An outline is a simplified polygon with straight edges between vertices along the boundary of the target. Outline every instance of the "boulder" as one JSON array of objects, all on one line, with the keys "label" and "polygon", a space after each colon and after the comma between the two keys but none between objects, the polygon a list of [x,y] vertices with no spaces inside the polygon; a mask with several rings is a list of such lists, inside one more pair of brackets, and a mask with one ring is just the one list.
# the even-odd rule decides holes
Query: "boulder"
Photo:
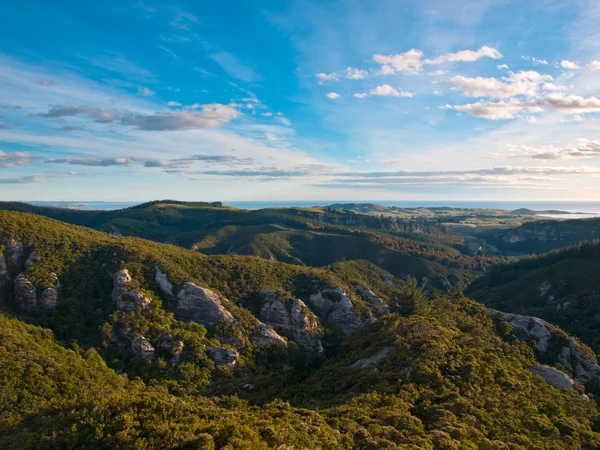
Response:
[{"label": "boulder", "polygon": [[15,266],[21,270],[25,260],[25,250],[23,244],[19,241],[15,239],[11,238],[10,239],[5,237],[2,241],[2,244],[6,247],[9,257],[10,262]]},{"label": "boulder", "polygon": [[56,289],[52,288],[46,288],[42,293],[39,299],[39,306],[44,309],[55,309],[57,305],[58,301],[58,293]]},{"label": "boulder", "polygon": [[159,339],[160,346],[164,349],[169,351],[172,355],[170,362],[174,364],[178,364],[181,360],[184,348],[184,344],[181,340],[177,340],[171,335],[164,335]]},{"label": "boulder", "polygon": [[357,294],[370,304],[370,308],[373,314],[377,317],[384,315],[389,314],[389,307],[385,304],[383,300],[366,287],[358,284],[355,286]]},{"label": "boulder", "polygon": [[357,317],[353,310],[353,305],[343,289],[338,288],[334,289],[325,289],[319,293],[310,296],[309,301],[315,308],[319,316],[324,320],[337,325],[342,329],[343,333],[347,335],[364,325],[363,321]]},{"label": "boulder", "polygon": [[[507,322],[513,325],[515,336],[520,340],[527,341],[535,339],[537,343],[537,351],[543,354],[547,351],[549,340],[551,337],[551,330],[553,326],[547,322],[539,318],[530,316],[523,316],[514,314],[504,313],[505,318]],[[496,316],[501,312],[494,310],[490,310],[490,316]]]},{"label": "boulder", "polygon": [[113,284],[112,299],[118,309],[127,312],[135,311],[138,307],[145,310],[151,308],[151,300],[138,290],[130,290],[132,279],[127,269],[121,269],[113,277]]},{"label": "boulder", "polygon": [[258,333],[251,337],[251,341],[253,345],[262,346],[275,345],[280,346],[287,347],[287,343],[278,333],[273,330],[269,328],[263,323],[259,321],[259,326]]},{"label": "boulder", "polygon": [[155,265],[155,280],[157,284],[161,291],[171,297],[173,296],[173,287],[166,274],[162,272],[159,265]]},{"label": "boulder", "polygon": [[315,350],[320,353],[324,352],[320,340],[323,334],[319,319],[309,309],[302,300],[296,299],[290,305],[286,306],[282,301],[278,299],[276,293],[272,291],[261,291],[260,294],[264,299],[260,314],[261,320],[271,326],[278,333],[294,341],[299,345]]},{"label": "boulder", "polygon": [[37,308],[37,301],[36,290],[33,284],[27,279],[23,273],[18,275],[14,282],[14,286],[15,298],[18,305],[21,308],[29,310]]},{"label": "boulder", "polygon": [[361,359],[352,364],[351,369],[357,369],[366,368],[375,366],[381,360],[393,353],[395,347],[389,346],[384,348],[373,356],[364,358]]},{"label": "boulder", "polygon": [[225,366],[231,368],[235,368],[239,361],[239,354],[236,350],[219,347],[207,347],[206,351],[208,355],[215,363],[217,365]]},{"label": "boulder", "polygon": [[127,342],[129,349],[133,355],[142,358],[140,359],[148,360],[154,356],[155,350],[148,340],[142,335],[133,335],[131,328],[124,328],[120,330],[122,336]]},{"label": "boulder", "polygon": [[24,264],[24,267],[27,268],[31,266],[40,262],[41,258],[37,255],[35,251],[34,251],[29,254],[29,255],[27,259]]},{"label": "boulder", "polygon": [[112,301],[116,304],[121,300],[121,296],[128,290],[129,284],[133,281],[127,269],[122,269],[114,274],[113,278],[113,282]]},{"label": "boulder", "polygon": [[180,320],[197,322],[207,326],[214,326],[222,322],[235,322],[234,318],[222,304],[217,294],[208,289],[200,287],[190,282],[185,282],[181,290],[177,296],[177,302],[175,312],[175,317]]},{"label": "boulder", "polygon": [[538,365],[527,369],[535,375],[540,375],[547,383],[560,390],[567,389],[574,390],[574,381],[566,374],[554,368],[548,366],[542,365]]}]

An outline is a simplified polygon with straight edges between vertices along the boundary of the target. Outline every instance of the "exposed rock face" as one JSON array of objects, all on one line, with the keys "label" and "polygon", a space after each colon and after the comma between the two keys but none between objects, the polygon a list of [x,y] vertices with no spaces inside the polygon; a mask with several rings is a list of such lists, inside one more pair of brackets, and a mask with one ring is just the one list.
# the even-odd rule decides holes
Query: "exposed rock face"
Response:
[{"label": "exposed rock face", "polygon": [[8,267],[4,256],[1,252],[0,255],[0,289],[2,289],[6,284],[9,280]]},{"label": "exposed rock face", "polygon": [[14,286],[15,298],[18,305],[21,308],[29,310],[37,308],[37,300],[36,291],[34,285],[26,278],[24,274],[20,274],[14,281]]},{"label": "exposed rock face", "polygon": [[46,309],[55,309],[57,305],[58,301],[58,293],[56,289],[52,288],[46,288],[42,293],[39,299],[39,307]]},{"label": "exposed rock face", "polygon": [[373,314],[377,317],[384,315],[389,314],[389,308],[383,301],[383,300],[366,287],[361,285],[355,285],[356,291],[365,301],[370,302],[370,308]]},{"label": "exposed rock face", "polygon": [[319,316],[323,319],[333,324],[340,326],[342,330],[346,335],[363,326],[363,321],[357,317],[353,310],[353,306],[346,294],[344,290],[340,288],[334,289],[325,289],[319,293],[310,296],[309,301],[315,308]]},{"label": "exposed rock face", "polygon": [[169,351],[172,355],[170,363],[176,364],[180,362],[183,353],[184,347],[184,343],[179,340],[175,340],[172,335],[165,335],[160,338],[160,346],[164,349]]},{"label": "exposed rock face", "polygon": [[134,311],[139,307],[143,309],[149,309],[151,305],[151,300],[142,293],[137,290],[129,290],[132,279],[127,269],[122,269],[115,274],[113,278],[113,283],[114,283],[112,295],[113,302],[116,304],[117,309],[128,312]]},{"label": "exposed rock face", "polygon": [[278,333],[267,327],[264,323],[260,322],[258,334],[252,336],[251,340],[252,344],[259,346],[277,345],[280,346],[287,347],[287,343]]},{"label": "exposed rock face", "polygon": [[323,333],[319,320],[300,299],[295,299],[289,308],[282,301],[278,299],[276,293],[272,291],[263,291],[260,293],[264,300],[260,315],[261,320],[272,326],[277,332],[289,339],[294,340],[297,344],[314,350],[319,353],[324,352],[320,340]]},{"label": "exposed rock face", "polygon": [[215,363],[215,364],[225,366],[231,368],[235,368],[239,361],[239,353],[232,349],[228,349],[220,347],[207,347],[206,351],[208,355]]},{"label": "exposed rock face", "polygon": [[176,318],[185,321],[192,321],[209,326],[214,326],[222,322],[235,322],[234,318],[222,304],[217,294],[210,290],[198,286],[190,282],[185,282],[177,297],[177,303],[175,313]]},{"label": "exposed rock face", "polygon": [[[562,365],[573,374],[576,379],[584,385],[592,381],[596,382],[600,382],[600,367],[595,360],[591,360],[583,351],[578,350],[576,340],[569,336],[567,345],[562,347],[555,356]],[[505,313],[506,321],[514,326],[514,335],[520,340],[527,341],[532,339],[536,340],[537,344],[536,351],[543,355],[549,351],[549,342],[557,327],[543,320],[536,317],[515,315]],[[494,310],[490,310],[490,315],[495,316],[500,313]]]},{"label": "exposed rock face", "polygon": [[147,360],[153,357],[155,352],[155,349],[145,337],[141,335],[136,335],[134,336],[130,328],[124,328],[120,330],[122,336],[127,342],[129,348],[132,354],[145,360]]},{"label": "exposed rock face", "polygon": [[40,262],[42,260],[41,259],[34,251],[32,252],[31,252],[24,264],[24,267],[27,268],[31,266]]},{"label": "exposed rock face", "polygon": [[[547,351],[549,339],[551,338],[551,330],[553,326],[547,322],[539,318],[530,316],[523,316],[514,314],[504,313],[506,321],[512,325],[513,325],[515,335],[519,340],[528,341],[534,339],[537,341],[537,351],[543,354]],[[495,316],[500,312],[495,310],[490,310],[490,315]]]},{"label": "exposed rock face", "polygon": [[159,265],[155,265],[155,280],[161,291],[170,296],[173,296],[173,287],[166,274],[162,272]]},{"label": "exposed rock face", "polygon": [[384,348],[376,354],[370,357],[360,359],[350,366],[354,369],[366,368],[375,366],[381,360],[393,353],[395,347],[389,346]]},{"label": "exposed rock face", "polygon": [[565,373],[551,367],[543,365],[538,365],[527,369],[535,375],[539,375],[543,377],[546,382],[556,388],[561,390],[566,389],[574,389],[574,381]]},{"label": "exposed rock face", "polygon": [[383,276],[383,281],[390,285],[394,285],[393,277],[391,274],[387,273],[386,272]]},{"label": "exposed rock face", "polygon": [[7,248],[9,259],[12,264],[20,269],[23,266],[25,258],[25,250],[22,242],[12,238],[3,238],[2,243]]}]

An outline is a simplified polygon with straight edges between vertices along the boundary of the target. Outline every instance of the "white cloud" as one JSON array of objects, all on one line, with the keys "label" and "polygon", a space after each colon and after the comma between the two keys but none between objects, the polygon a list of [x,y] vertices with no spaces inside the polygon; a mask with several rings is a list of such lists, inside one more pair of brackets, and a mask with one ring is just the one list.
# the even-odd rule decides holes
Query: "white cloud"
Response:
[{"label": "white cloud", "polygon": [[564,60],[560,62],[561,67],[562,67],[566,69],[571,69],[571,70],[575,69],[579,69],[580,67],[577,63],[566,60]]},{"label": "white cloud", "polygon": [[369,92],[371,95],[380,96],[408,97],[413,97],[414,95],[413,93],[405,91],[399,91],[395,88],[387,84],[383,84],[373,89]]},{"label": "white cloud", "polygon": [[156,93],[147,87],[142,87],[144,88],[139,88],[139,91],[142,95],[147,96],[154,96],[155,94]]},{"label": "white cloud", "polygon": [[515,118],[518,113],[526,110],[533,113],[542,112],[546,110],[552,110],[568,114],[579,114],[600,112],[600,99],[593,97],[586,98],[574,95],[567,95],[560,93],[550,93],[550,94],[530,100],[520,100],[513,97],[507,101],[491,102],[482,102],[470,104],[453,106],[449,105],[442,107],[444,109],[452,109],[469,114],[473,116],[495,120],[500,119],[510,119]]},{"label": "white cloud", "polygon": [[500,69],[504,69],[508,70],[509,68],[509,66],[505,64],[500,64],[502,65],[497,65],[497,68]]},{"label": "white cloud", "polygon": [[422,50],[412,49],[404,53],[393,55],[387,55],[376,54],[373,56],[373,60],[385,67],[386,73],[391,69],[395,71],[409,73],[419,73],[423,64],[422,56],[423,58],[423,54]]},{"label": "white cloud", "polygon": [[368,71],[354,68],[348,66],[344,71],[340,73],[334,72],[328,74],[326,73],[319,73],[315,76],[322,82],[327,81],[337,80],[343,77],[348,79],[355,80],[365,79],[368,75]]},{"label": "white cloud", "polygon": [[543,160],[578,159],[581,158],[596,158],[600,157],[600,141],[592,141],[584,139],[579,139],[578,142],[561,147],[552,146],[552,145],[537,147],[522,145],[523,146],[509,145],[509,157],[516,158],[521,158]]},{"label": "white cloud", "polygon": [[543,59],[538,59],[534,57],[525,56],[521,56],[522,59],[528,61],[533,61],[531,62],[535,65],[548,65],[548,61]]},{"label": "white cloud", "polygon": [[[531,97],[537,95],[539,89],[542,82],[552,81],[553,78],[549,75],[542,75],[534,71],[521,71],[523,72],[513,73],[507,77],[502,78],[503,81],[493,78],[478,77],[474,78],[469,78],[462,76],[455,76],[448,81],[457,89],[461,90],[466,96],[475,97],[483,97],[506,98],[522,95]],[[550,84],[551,88],[557,86]]]},{"label": "white cloud", "polygon": [[589,70],[594,71],[600,70],[600,61],[596,60],[594,60],[586,66]]},{"label": "white cloud", "polygon": [[361,99],[368,97],[368,94],[364,93],[355,93],[353,96],[353,97]]},{"label": "white cloud", "polygon": [[340,94],[339,94],[335,92],[329,92],[329,93],[325,95],[330,99],[334,100],[341,97]]},{"label": "white cloud", "polygon": [[170,101],[166,104],[171,107],[180,107],[183,105],[179,102],[175,101]]},{"label": "white cloud", "polygon": [[285,117],[281,116],[277,118],[281,123],[289,127],[293,125],[292,124],[290,120]]},{"label": "white cloud", "polygon": [[485,57],[496,59],[501,59],[504,55],[496,49],[486,46],[484,46],[475,51],[471,50],[464,50],[454,53],[439,56],[431,60],[427,60],[426,63],[431,64],[438,64],[446,62],[473,62]]},{"label": "white cloud", "polygon": [[273,115],[273,113],[271,112],[266,112],[261,114],[263,115],[261,116],[268,117],[274,116]]},{"label": "white cloud", "polygon": [[334,72],[329,74],[325,73],[318,73],[316,76],[319,80],[324,81],[338,80],[339,76],[337,73]]},{"label": "white cloud", "polygon": [[0,169],[4,168],[8,168],[23,167],[28,165],[40,159],[39,157],[23,152],[9,152],[7,153],[0,150]]}]

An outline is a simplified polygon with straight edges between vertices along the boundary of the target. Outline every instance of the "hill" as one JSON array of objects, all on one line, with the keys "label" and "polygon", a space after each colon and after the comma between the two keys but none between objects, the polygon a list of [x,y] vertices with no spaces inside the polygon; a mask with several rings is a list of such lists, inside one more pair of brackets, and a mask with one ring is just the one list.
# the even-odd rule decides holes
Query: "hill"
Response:
[{"label": "hill", "polygon": [[405,283],[366,261],[341,262],[317,269],[237,255],[208,256],[178,247],[131,237],[119,237],[35,215],[2,211],[0,217],[1,256],[0,300],[0,436],[4,448],[274,448],[436,448],[543,449],[598,448],[600,444],[600,417],[595,402],[581,395],[585,387],[573,380],[559,390],[549,374],[571,380],[566,374],[539,364],[530,343],[518,341],[509,324],[458,293],[428,298],[410,278]]},{"label": "hill", "polygon": [[519,260],[494,266],[486,276],[476,281],[466,289],[466,293],[481,301],[489,307],[513,313],[540,317],[563,328],[570,333],[580,338],[596,351],[600,353],[600,339],[597,332],[600,314],[600,241],[581,243],[565,249],[556,250],[544,255],[526,257]]},{"label": "hill", "polygon": [[393,218],[363,215],[323,208],[279,208],[251,211],[211,204],[158,201],[116,211],[75,211],[56,208],[43,208],[21,203],[0,203],[0,209],[34,213],[118,235],[136,236],[156,241],[174,244],[208,254],[239,254],[316,267],[326,266],[334,262],[358,259],[366,259],[399,277],[413,276],[438,288],[470,281],[479,272],[490,266],[497,258],[473,256],[464,243],[464,239],[457,235],[445,233],[439,228]]}]

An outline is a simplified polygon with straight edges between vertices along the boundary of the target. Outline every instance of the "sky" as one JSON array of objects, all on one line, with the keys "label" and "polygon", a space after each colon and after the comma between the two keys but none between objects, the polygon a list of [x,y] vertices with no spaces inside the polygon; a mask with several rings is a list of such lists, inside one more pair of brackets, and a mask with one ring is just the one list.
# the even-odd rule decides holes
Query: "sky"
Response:
[{"label": "sky", "polygon": [[99,2],[60,0],[0,1],[0,200],[143,201],[158,199],[243,201],[260,200],[600,200],[600,3],[596,0],[253,0],[206,1],[106,0]]}]

